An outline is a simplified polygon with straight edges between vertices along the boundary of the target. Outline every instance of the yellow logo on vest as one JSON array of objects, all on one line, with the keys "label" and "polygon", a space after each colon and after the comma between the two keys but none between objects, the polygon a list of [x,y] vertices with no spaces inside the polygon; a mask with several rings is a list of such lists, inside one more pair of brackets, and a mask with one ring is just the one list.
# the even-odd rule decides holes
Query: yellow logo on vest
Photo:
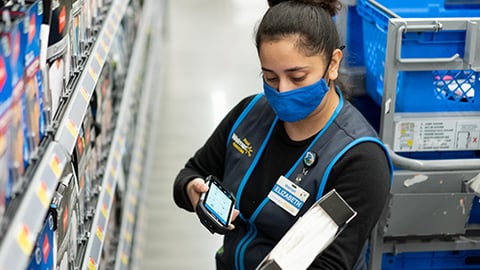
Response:
[{"label": "yellow logo on vest", "polygon": [[250,142],[246,139],[247,138],[241,139],[234,133],[232,136],[233,144],[234,148],[239,152],[242,154],[246,154],[249,157],[253,156],[252,155],[253,150],[251,144],[250,146]]}]

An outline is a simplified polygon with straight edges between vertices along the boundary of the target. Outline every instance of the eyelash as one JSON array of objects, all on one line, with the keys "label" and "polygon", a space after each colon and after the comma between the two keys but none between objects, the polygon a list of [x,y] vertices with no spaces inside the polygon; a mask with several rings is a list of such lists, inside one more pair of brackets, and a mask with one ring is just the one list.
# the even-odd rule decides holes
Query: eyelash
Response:
[{"label": "eyelash", "polygon": [[302,82],[305,78],[307,76],[301,76],[303,77],[293,78],[291,79],[295,82]]},{"label": "eyelash", "polygon": [[277,77],[273,78],[269,78],[265,77],[265,80],[268,82],[273,82],[278,80],[278,78]]},{"label": "eyelash", "polygon": [[[302,82],[305,78],[307,76],[304,76],[296,78],[291,78],[292,81],[297,82]],[[265,80],[269,82],[274,82],[278,80],[278,78],[277,77],[271,78],[269,78],[265,77]]]}]

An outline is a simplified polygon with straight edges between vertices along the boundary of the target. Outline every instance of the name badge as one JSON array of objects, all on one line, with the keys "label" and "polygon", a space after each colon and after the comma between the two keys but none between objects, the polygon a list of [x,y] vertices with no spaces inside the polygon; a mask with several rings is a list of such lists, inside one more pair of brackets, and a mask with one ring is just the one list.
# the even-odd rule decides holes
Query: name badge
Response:
[{"label": "name badge", "polygon": [[308,198],[310,194],[304,190],[300,187],[292,182],[284,176],[280,176],[276,183],[268,195],[268,198],[277,205],[292,215],[296,216]]}]

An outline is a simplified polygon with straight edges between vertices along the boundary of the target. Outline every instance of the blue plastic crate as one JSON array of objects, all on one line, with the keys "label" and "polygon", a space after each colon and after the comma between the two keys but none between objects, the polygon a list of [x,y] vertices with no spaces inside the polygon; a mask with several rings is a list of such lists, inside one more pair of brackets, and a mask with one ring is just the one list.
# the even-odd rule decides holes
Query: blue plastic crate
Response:
[{"label": "blue plastic crate", "polygon": [[364,67],[364,52],[362,40],[363,40],[362,19],[359,15],[357,11],[356,6],[348,6],[347,11],[347,16],[346,21],[347,27],[347,31],[345,39],[346,51],[346,56],[345,61],[348,67]]},{"label": "blue plastic crate", "polygon": [[470,211],[470,215],[468,223],[471,224],[480,224],[480,198],[477,196],[475,196],[472,203],[472,207]]},{"label": "blue plastic crate", "polygon": [[382,260],[382,270],[398,270],[402,269],[415,270],[425,270],[429,269],[446,270],[476,269],[480,269],[480,250],[468,250],[466,251],[448,251],[426,252],[408,252],[395,255],[389,254],[384,254]]},{"label": "blue plastic crate", "polygon": [[[470,111],[480,111],[480,73],[472,71],[437,70],[418,71],[398,72],[396,112]],[[366,88],[367,92],[377,104],[381,104],[383,94],[384,80],[383,80],[389,15],[376,7],[366,0],[358,0],[357,5],[358,14],[362,17],[364,55],[366,71]],[[450,57],[457,53],[463,58],[465,45],[465,31],[440,31],[438,32],[411,32],[404,34],[402,44],[402,58],[443,58]],[[438,0],[403,1],[385,0],[376,0],[381,4],[402,18],[472,17],[480,17],[480,4],[478,0],[468,1]]]}]

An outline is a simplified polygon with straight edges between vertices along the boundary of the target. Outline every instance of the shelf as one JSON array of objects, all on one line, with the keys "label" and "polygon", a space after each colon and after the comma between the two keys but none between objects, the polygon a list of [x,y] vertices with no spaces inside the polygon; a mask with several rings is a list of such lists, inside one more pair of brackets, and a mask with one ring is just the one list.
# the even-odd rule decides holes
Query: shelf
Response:
[{"label": "shelf", "polygon": [[[151,179],[151,172],[148,168],[154,166],[153,156],[154,152],[147,146],[156,144],[156,138],[151,135],[150,125],[156,115],[154,111],[156,102],[162,89],[159,86],[159,82],[163,82],[165,65],[159,63],[158,59],[164,59],[164,52],[165,22],[167,6],[167,1],[154,1],[152,0],[145,3],[145,18],[149,17],[152,22],[150,32],[156,34],[151,36],[150,46],[149,59],[156,59],[148,62],[147,71],[144,80],[144,90],[141,97],[138,118],[138,134],[136,134],[133,149],[132,161],[130,165],[130,177],[128,180],[127,191],[130,196],[136,196],[138,200],[133,200],[136,206],[134,214],[135,220],[134,226],[131,226],[129,220],[132,213],[125,212],[122,223],[119,246],[118,247],[115,270],[134,269],[143,269],[140,265],[143,260],[143,249],[145,241],[149,241],[144,238],[145,213],[144,200],[148,187],[148,179]],[[132,205],[128,203],[132,200],[126,200],[125,209],[131,209]],[[133,235],[133,241],[125,241]]]},{"label": "shelf", "polygon": [[148,129],[146,122],[148,110],[148,93],[143,92],[142,101],[140,104],[140,111],[137,118],[137,123],[136,130],[139,132],[135,135],[134,150],[129,170],[128,185],[124,198],[121,224],[119,242],[117,253],[116,265],[114,269],[118,270],[123,269],[129,269],[129,259],[133,244],[133,237],[134,232],[138,206],[138,201],[140,197],[140,182],[142,178],[142,169],[145,163],[145,155],[146,147],[145,143],[146,133]]},{"label": "shelf", "polygon": [[4,237],[0,251],[0,270],[21,269],[25,269],[36,241],[37,236],[41,229],[44,222],[44,219],[56,189],[58,181],[66,165],[70,160],[69,156],[59,144],[55,142],[51,142],[48,147],[43,158],[39,164],[35,175],[32,180],[12,221]]},{"label": "shelf", "polygon": [[[128,4],[128,0],[113,0],[105,21],[91,52],[76,86],[71,95],[55,136],[55,140],[49,143],[34,173],[29,185],[22,198],[18,209],[8,227],[0,247],[0,270],[25,269],[39,233],[42,227],[43,222],[59,180],[66,165],[70,160],[81,125],[84,118],[99,75],[108,55],[112,42]],[[110,162],[110,171],[106,173],[103,195],[100,199],[100,212],[104,212],[103,205],[112,206],[108,201],[116,186],[115,169],[121,163],[119,158],[111,158],[115,160]],[[118,156],[122,148],[121,139],[116,143],[116,147],[112,152],[114,156]],[[103,220],[97,220],[97,224],[101,225]]]},{"label": "shelf", "polygon": [[[108,159],[102,187],[106,184],[117,189],[122,195],[125,190],[125,179],[122,168],[122,157],[125,146],[126,135],[131,127],[129,125],[132,121],[131,107],[135,99],[133,98],[140,89],[136,85],[142,69],[145,50],[147,42],[147,35],[150,17],[145,17],[142,11],[142,17],[130,60],[129,69],[126,80],[118,117],[116,121],[116,126]],[[117,255],[118,261],[116,262],[118,269],[128,269],[129,260],[128,256],[132,241],[132,236],[135,225],[135,212],[137,207],[142,166],[143,153],[136,148],[134,150],[131,166],[131,174],[128,179],[129,183],[129,188],[126,194],[123,195],[123,211],[122,222],[120,230],[120,242],[117,251]],[[92,238],[88,241],[84,260],[81,269],[90,270],[98,269],[100,262],[104,241],[103,237],[106,233],[108,221],[110,214],[113,197],[109,192],[102,189],[97,207],[90,234]],[[139,131],[136,136],[144,136],[146,126],[145,122],[146,116],[145,112],[140,112],[137,120],[135,129]],[[135,143],[138,143],[140,137],[136,137]],[[143,11],[148,10],[144,5]]]},{"label": "shelf", "polygon": [[[144,86],[142,90],[140,101],[139,110],[136,121],[136,131],[131,162],[129,166],[129,174],[125,188],[126,192],[124,198],[119,239],[114,269],[117,270],[124,270],[131,269],[134,249],[134,244],[138,241],[137,237],[138,227],[142,225],[138,221],[142,195],[141,179],[144,179],[145,172],[143,170],[147,162],[146,157],[147,148],[145,143],[148,139],[148,116],[151,110],[152,87],[148,83],[152,82],[154,78],[150,71],[144,78]],[[134,48],[134,55],[132,58],[132,70],[139,72],[142,70],[139,65],[146,65],[142,61],[144,55],[152,53],[153,49],[145,52],[146,48],[150,48],[153,41],[150,40],[148,46],[147,41],[149,33],[157,29],[150,29],[153,18],[159,21],[159,14],[154,12],[160,9],[153,7],[159,3],[154,1],[146,1],[143,10],[142,19],[140,23],[136,42]],[[126,89],[135,89],[136,79],[143,74],[130,73],[126,81]],[[155,62],[150,60],[147,64],[147,70],[155,70],[153,66]],[[158,55],[154,55],[149,58],[158,57]],[[158,76],[156,78],[158,83]]]},{"label": "shelf", "polygon": [[114,38],[121,21],[123,17],[128,4],[128,0],[114,0],[112,4],[102,29],[99,34],[84,68],[75,88],[70,96],[68,104],[55,136],[55,141],[57,141],[65,148],[68,153],[72,153],[81,127],[81,124],[85,116],[90,100],[95,89],[96,82],[108,55]]},{"label": "shelf", "polygon": [[[117,181],[124,178],[123,171],[121,168],[121,161],[119,157],[118,160],[112,150],[108,162],[110,169],[107,172],[103,180],[101,193],[100,193],[90,234],[83,263],[81,269],[93,270],[97,269],[101,258],[101,255],[104,242],[104,238],[107,233],[108,227],[108,223],[111,213],[113,200],[115,195],[116,185]],[[116,145],[120,145],[118,141]]]}]

